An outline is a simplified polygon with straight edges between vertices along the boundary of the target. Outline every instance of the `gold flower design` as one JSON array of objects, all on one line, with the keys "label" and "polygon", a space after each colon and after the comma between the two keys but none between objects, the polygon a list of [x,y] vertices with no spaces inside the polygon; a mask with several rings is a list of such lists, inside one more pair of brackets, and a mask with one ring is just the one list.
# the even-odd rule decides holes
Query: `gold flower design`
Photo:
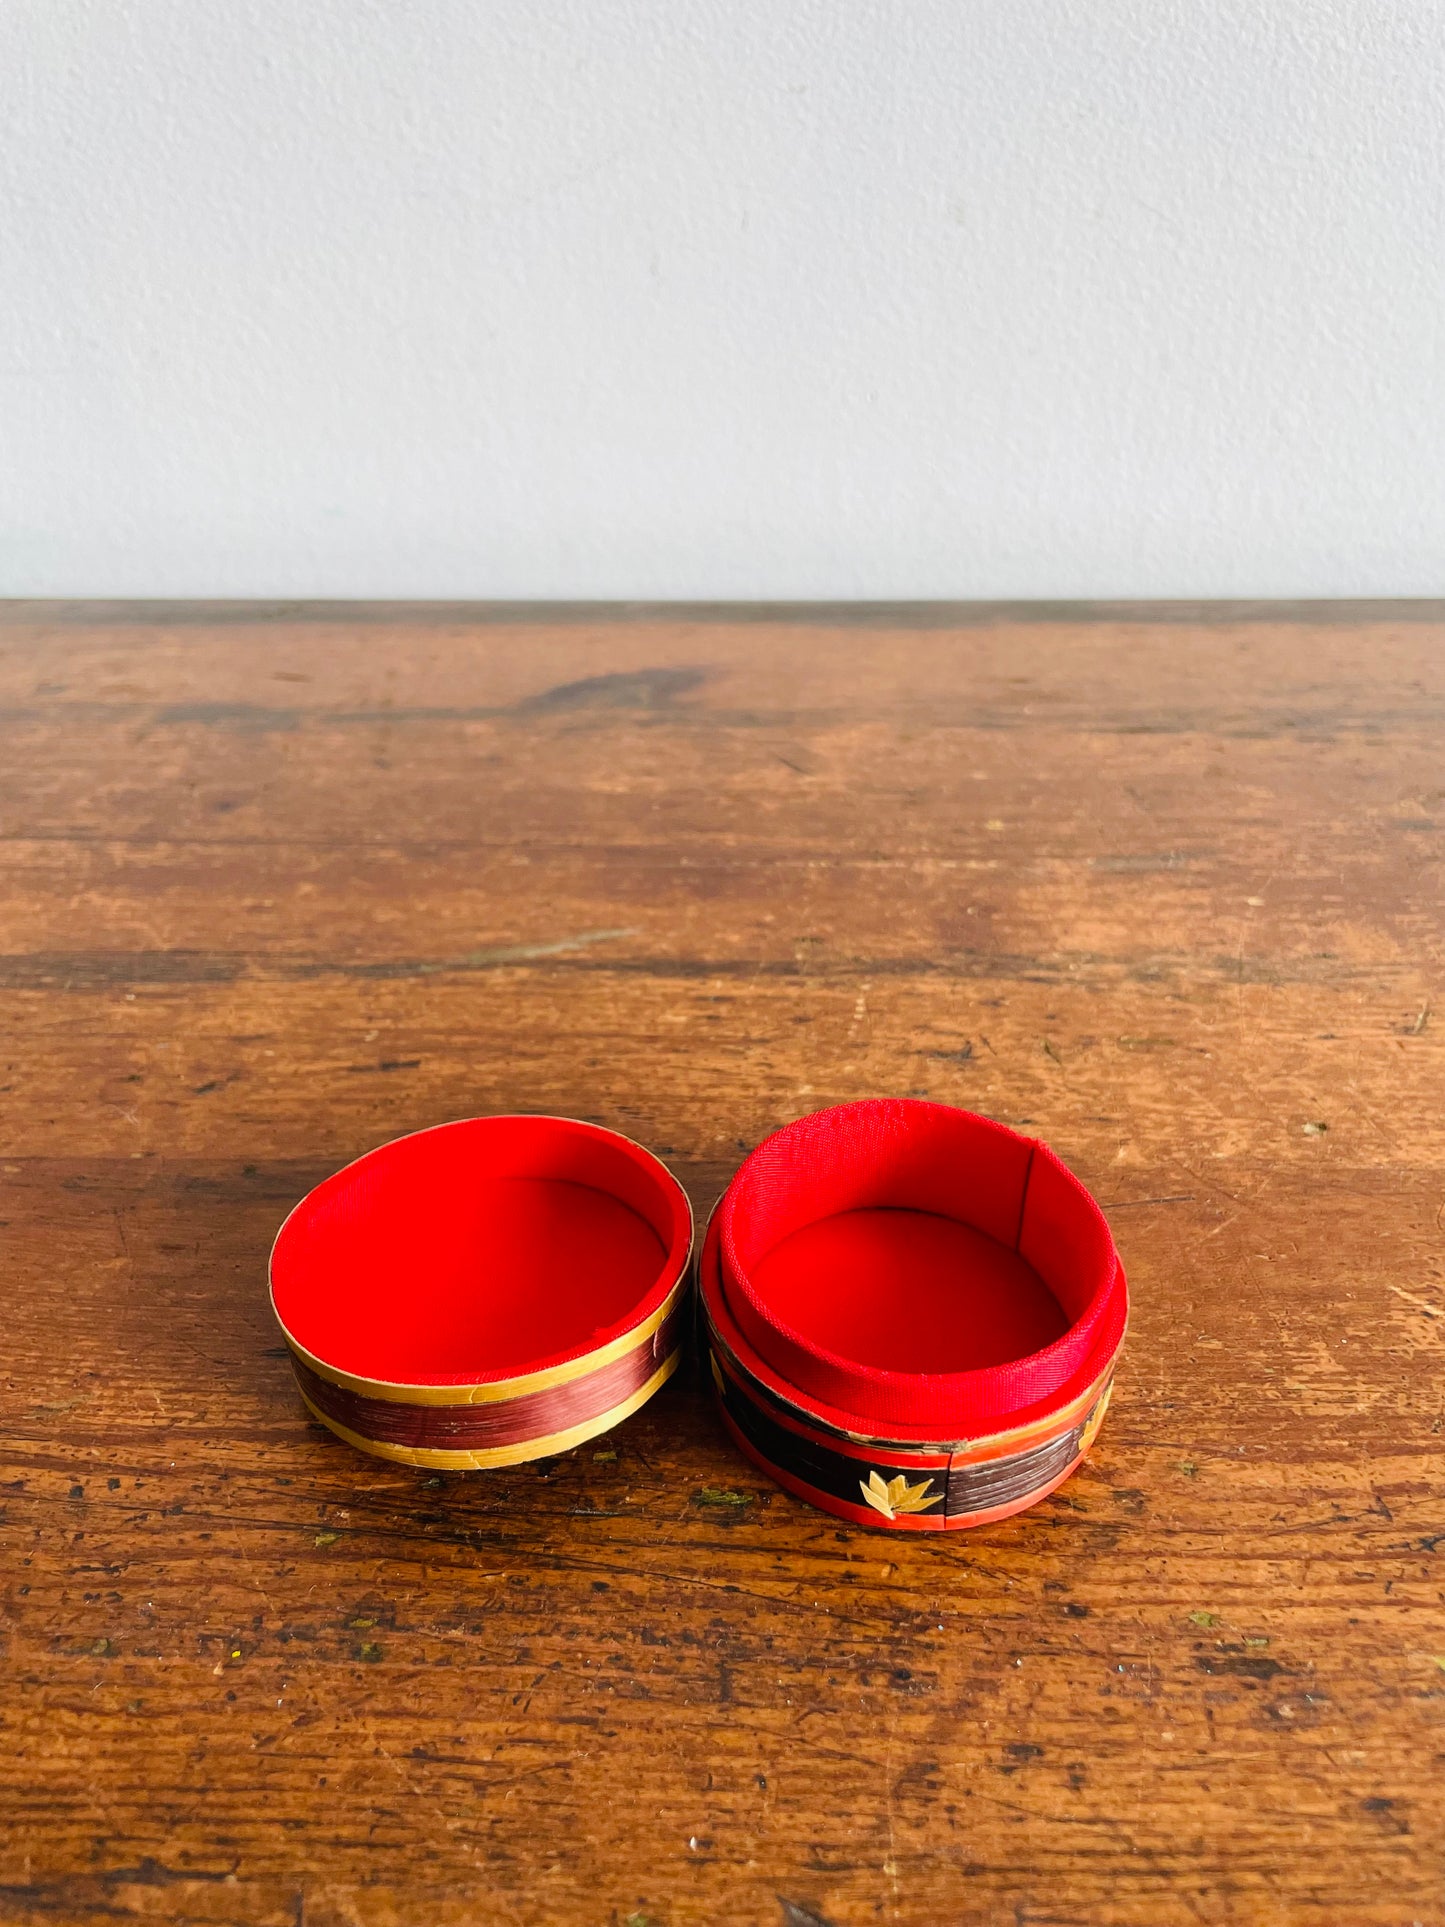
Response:
[{"label": "gold flower design", "polygon": [[929,1478],[911,1486],[901,1473],[885,1483],[878,1470],[872,1470],[867,1481],[858,1481],[864,1501],[890,1521],[900,1514],[920,1513],[939,1503],[944,1495],[930,1491],[934,1480]]}]

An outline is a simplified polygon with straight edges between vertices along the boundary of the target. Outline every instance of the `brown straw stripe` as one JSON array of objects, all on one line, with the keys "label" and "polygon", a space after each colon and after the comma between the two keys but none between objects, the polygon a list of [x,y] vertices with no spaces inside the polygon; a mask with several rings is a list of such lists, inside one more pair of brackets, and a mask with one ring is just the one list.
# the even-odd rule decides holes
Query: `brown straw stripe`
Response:
[{"label": "brown straw stripe", "polygon": [[360,1437],[391,1445],[434,1450],[482,1450],[509,1446],[567,1431],[613,1409],[647,1384],[681,1340],[683,1300],[679,1300],[661,1326],[629,1352],[591,1373],[559,1385],[502,1402],[452,1405],[413,1405],[370,1397],[323,1378],[293,1353],[292,1365],[307,1400],[324,1418],[332,1419]]}]

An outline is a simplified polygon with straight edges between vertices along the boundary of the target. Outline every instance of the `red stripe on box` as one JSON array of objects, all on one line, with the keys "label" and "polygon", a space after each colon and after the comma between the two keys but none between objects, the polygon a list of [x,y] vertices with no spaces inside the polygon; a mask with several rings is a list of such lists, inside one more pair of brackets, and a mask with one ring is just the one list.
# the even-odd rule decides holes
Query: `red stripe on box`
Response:
[{"label": "red stripe on box", "polygon": [[365,1439],[414,1449],[467,1451],[510,1446],[560,1433],[610,1411],[642,1388],[679,1345],[684,1301],[682,1295],[661,1326],[634,1349],[595,1371],[554,1387],[508,1400],[452,1405],[420,1405],[380,1399],[353,1391],[319,1375],[293,1353],[292,1365],[301,1388],[318,1411]]}]

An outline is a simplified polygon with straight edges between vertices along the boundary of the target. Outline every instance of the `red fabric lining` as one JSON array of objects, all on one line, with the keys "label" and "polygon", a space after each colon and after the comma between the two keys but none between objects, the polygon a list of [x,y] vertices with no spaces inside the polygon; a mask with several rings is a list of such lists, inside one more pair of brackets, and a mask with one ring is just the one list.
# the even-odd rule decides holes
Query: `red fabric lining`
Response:
[{"label": "red fabric lining", "polygon": [[1060,1337],[1069,1325],[1058,1302],[1031,1265],[1010,1248],[955,1219],[928,1212],[869,1207],[837,1214],[799,1228],[755,1261],[749,1276],[753,1291],[776,1325],[825,1342],[838,1357],[878,1369],[909,1374],[988,1368],[1041,1349]]},{"label": "red fabric lining", "polygon": [[639,1146],[598,1126],[548,1117],[493,1117],[442,1125],[383,1145],[319,1185],[286,1219],[271,1256],[272,1293],[278,1316],[291,1338],[326,1365],[353,1375],[396,1384],[482,1384],[563,1363],[610,1343],[655,1311],[686,1266],[692,1224],[685,1195],[663,1166]]},{"label": "red fabric lining", "polygon": [[[721,1298],[751,1348],[797,1393],[880,1426],[926,1427],[935,1437],[962,1437],[1017,1423],[1019,1413],[1055,1398],[1088,1369],[1101,1346],[1121,1339],[1128,1298],[1111,1235],[1094,1199],[1047,1148],[989,1120],[946,1106],[896,1098],[841,1106],[799,1120],[770,1137],[745,1160],[717,1210]],[[952,1237],[936,1221],[941,1218],[972,1230]]]},{"label": "red fabric lining", "polygon": [[719,1212],[714,1213],[699,1257],[698,1284],[706,1315],[723,1347],[734,1356],[743,1370],[770,1392],[808,1418],[858,1441],[968,1451],[976,1441],[985,1446],[1000,1433],[1043,1426],[1099,1386],[1121,1347],[1127,1323],[1127,1293],[1122,1269],[1095,1347],[1078,1371],[1055,1393],[1014,1411],[1002,1421],[952,1429],[931,1421],[894,1420],[881,1428],[858,1413],[805,1393],[785,1379],[756,1352],[737,1323],[724,1290],[720,1260]]}]

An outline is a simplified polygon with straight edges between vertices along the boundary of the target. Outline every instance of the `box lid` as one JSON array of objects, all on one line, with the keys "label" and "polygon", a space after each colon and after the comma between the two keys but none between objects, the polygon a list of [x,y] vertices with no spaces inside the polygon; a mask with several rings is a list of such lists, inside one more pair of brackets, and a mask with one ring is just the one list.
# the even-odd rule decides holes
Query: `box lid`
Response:
[{"label": "box lid", "polygon": [[575,1119],[497,1115],[445,1124],[386,1143],[327,1179],[296,1206],[279,1231],[271,1256],[271,1295],[306,1403],[316,1417],[354,1445],[382,1456],[438,1467],[503,1465],[567,1449],[621,1421],[665,1381],[677,1364],[683,1288],[691,1250],[692,1218],[685,1192],[658,1158],[620,1134]]}]

